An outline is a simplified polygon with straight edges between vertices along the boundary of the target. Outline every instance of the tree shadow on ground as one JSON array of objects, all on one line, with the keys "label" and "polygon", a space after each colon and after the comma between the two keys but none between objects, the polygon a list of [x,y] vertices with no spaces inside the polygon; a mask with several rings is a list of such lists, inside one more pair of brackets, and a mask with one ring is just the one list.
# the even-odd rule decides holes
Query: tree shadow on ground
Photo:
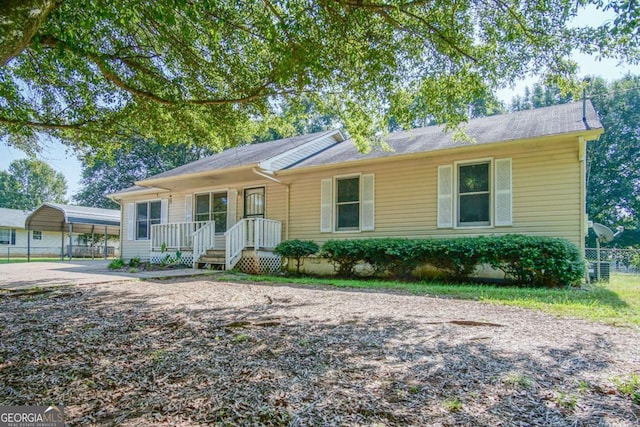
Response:
[{"label": "tree shadow on ground", "polygon": [[516,348],[503,348],[492,341],[492,336],[509,325],[465,325],[442,321],[413,321],[399,317],[314,319],[286,314],[295,308],[318,309],[318,302],[268,296],[269,287],[253,285],[259,296],[240,304],[200,298],[188,307],[157,302],[172,298],[158,289],[145,293],[124,289],[82,288],[82,292],[49,293],[32,297],[0,299],[0,405],[64,404],[68,425],[373,425],[462,425],[485,426],[508,425],[636,425],[640,416],[639,408],[617,394],[610,394],[599,373],[609,369],[611,343],[604,333],[556,346],[541,346],[534,352]]}]

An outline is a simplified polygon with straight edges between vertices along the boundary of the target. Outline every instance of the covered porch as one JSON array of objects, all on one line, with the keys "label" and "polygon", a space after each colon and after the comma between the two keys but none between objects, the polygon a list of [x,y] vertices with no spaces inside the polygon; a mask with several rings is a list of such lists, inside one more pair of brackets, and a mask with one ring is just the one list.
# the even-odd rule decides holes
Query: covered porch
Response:
[{"label": "covered porch", "polygon": [[150,258],[152,262],[161,263],[169,261],[180,262],[198,268],[206,268],[230,270],[237,266],[242,271],[253,272],[276,271],[280,266],[280,257],[273,253],[273,249],[281,242],[282,234],[282,226],[280,221],[262,218],[243,218],[224,232],[216,232],[216,221],[199,221],[156,224],[151,226],[150,243]]}]

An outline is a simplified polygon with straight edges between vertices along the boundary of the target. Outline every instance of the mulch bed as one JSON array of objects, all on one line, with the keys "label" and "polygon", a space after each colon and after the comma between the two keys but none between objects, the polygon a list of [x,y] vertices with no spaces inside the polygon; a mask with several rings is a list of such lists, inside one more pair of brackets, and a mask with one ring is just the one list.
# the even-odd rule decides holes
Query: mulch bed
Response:
[{"label": "mulch bed", "polygon": [[397,292],[375,292],[281,285],[226,283],[194,278],[178,280],[116,283],[0,293],[0,405],[63,404],[68,425],[158,426],[235,425],[340,426],[344,425],[495,426],[639,426],[640,407],[616,388],[615,379],[640,373],[640,331],[578,320],[554,317],[535,311],[473,302],[405,295]]}]

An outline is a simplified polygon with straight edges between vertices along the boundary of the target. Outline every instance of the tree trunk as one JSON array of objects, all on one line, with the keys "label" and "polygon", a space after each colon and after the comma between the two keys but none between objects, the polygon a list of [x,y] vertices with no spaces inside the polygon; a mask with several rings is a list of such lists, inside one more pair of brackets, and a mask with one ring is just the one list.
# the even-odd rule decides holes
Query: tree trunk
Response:
[{"label": "tree trunk", "polygon": [[0,66],[4,66],[12,59],[20,54],[30,42],[36,32],[47,16],[62,0],[2,0],[0,3]]}]

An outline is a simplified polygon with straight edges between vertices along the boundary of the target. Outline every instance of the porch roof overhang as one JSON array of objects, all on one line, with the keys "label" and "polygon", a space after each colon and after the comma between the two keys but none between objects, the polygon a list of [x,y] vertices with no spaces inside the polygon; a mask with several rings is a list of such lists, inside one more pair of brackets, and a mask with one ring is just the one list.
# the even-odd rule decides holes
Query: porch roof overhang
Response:
[{"label": "porch roof overhang", "polygon": [[25,220],[25,228],[32,230],[45,231],[58,231],[65,232],[69,230],[70,224],[74,233],[92,233],[101,234],[105,232],[110,235],[120,235],[120,210],[115,210],[94,208],[66,205],[51,203],[45,203],[32,212]]},{"label": "porch roof overhang", "polygon": [[241,181],[249,181],[254,180],[258,177],[254,171],[260,167],[260,163],[253,163],[232,168],[210,170],[189,174],[142,180],[136,182],[136,185],[143,187],[151,187],[158,189],[172,191],[179,191],[190,190],[199,188],[222,187]]}]

